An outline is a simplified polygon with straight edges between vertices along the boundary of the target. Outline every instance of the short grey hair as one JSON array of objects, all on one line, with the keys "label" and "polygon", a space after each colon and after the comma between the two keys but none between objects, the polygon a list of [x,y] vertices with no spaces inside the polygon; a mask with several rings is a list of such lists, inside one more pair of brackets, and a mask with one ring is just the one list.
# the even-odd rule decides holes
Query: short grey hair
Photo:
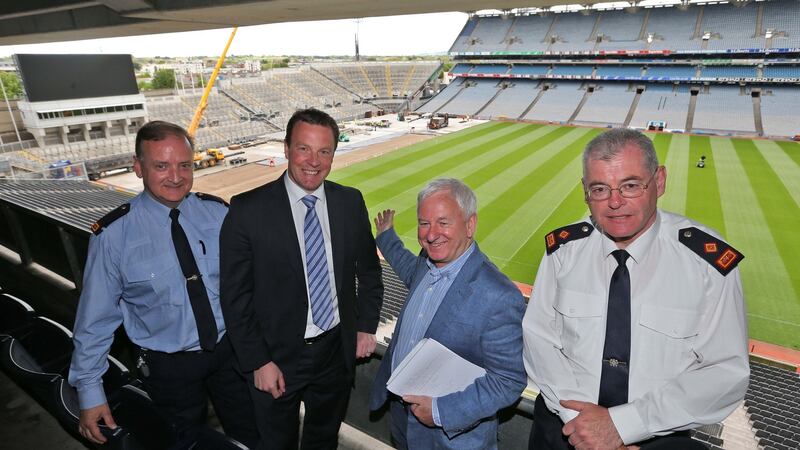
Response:
[{"label": "short grey hair", "polygon": [[424,200],[436,193],[441,192],[448,192],[458,205],[463,215],[464,220],[468,220],[471,216],[477,214],[477,199],[475,194],[470,187],[458,179],[452,178],[440,178],[430,182],[419,192],[417,200],[417,210],[419,213],[419,207]]},{"label": "short grey hair", "polygon": [[658,158],[652,142],[646,135],[637,130],[622,128],[616,128],[605,132],[597,136],[588,143],[583,153],[583,174],[585,178],[588,164],[590,160],[599,160],[608,161],[612,159],[624,149],[628,145],[633,145],[640,149],[644,157],[644,166],[651,173],[656,171],[659,166]]}]

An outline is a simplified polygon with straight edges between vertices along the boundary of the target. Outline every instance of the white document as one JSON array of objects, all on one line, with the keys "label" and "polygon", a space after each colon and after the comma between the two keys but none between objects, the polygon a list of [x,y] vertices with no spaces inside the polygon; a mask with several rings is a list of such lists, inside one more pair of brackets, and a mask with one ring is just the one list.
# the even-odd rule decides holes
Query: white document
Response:
[{"label": "white document", "polygon": [[387,383],[387,389],[398,396],[409,394],[414,395],[424,395],[432,397],[439,397],[463,390],[486,373],[484,369],[462,358],[435,340],[428,338],[423,338],[402,361],[393,372]]}]

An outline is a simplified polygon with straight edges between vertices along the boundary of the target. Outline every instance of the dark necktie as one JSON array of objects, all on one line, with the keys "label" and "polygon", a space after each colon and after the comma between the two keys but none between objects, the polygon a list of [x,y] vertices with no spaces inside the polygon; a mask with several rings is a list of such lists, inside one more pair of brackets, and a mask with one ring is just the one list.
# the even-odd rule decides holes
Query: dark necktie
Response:
[{"label": "dark necktie", "polygon": [[180,211],[173,208],[170,212],[172,239],[181,269],[186,279],[186,286],[196,323],[201,349],[211,352],[215,347],[218,336],[217,328],[205,286],[186,235],[178,220]]},{"label": "dark necktie", "polygon": [[630,316],[630,277],[626,264],[629,254],[624,250],[616,250],[611,253],[617,261],[618,265],[611,278],[609,294],[605,341],[598,404],[606,408],[628,403],[628,387],[631,331]]}]

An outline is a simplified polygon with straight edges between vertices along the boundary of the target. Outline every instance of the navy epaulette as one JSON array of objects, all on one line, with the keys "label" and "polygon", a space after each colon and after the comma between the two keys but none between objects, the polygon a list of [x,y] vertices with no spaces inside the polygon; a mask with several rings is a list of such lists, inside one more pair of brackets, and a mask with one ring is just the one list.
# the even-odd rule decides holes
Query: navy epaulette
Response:
[{"label": "navy epaulette", "polygon": [[549,233],[545,237],[546,251],[548,255],[553,253],[562,245],[574,240],[584,238],[590,235],[594,229],[592,225],[586,222],[582,222],[559,228]]},{"label": "navy epaulette", "polygon": [[127,214],[130,210],[130,203],[125,203],[116,208],[101,218],[91,225],[91,230],[95,235],[99,235],[103,230],[105,228],[118,219],[122,217]]},{"label": "navy epaulette", "polygon": [[199,198],[202,200],[208,200],[217,202],[222,204],[227,207],[230,205],[225,200],[220,197],[219,197],[209,194],[198,192],[193,193]]},{"label": "navy epaulette", "polygon": [[679,229],[678,240],[710,264],[724,276],[734,269],[745,256],[723,241],[695,227]]}]

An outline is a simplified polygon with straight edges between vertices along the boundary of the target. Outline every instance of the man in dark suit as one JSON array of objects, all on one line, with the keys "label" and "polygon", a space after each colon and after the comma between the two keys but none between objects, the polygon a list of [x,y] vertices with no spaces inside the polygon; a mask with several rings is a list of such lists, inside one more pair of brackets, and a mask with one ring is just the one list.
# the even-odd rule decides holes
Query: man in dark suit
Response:
[{"label": "man in dark suit", "polygon": [[243,370],[250,373],[256,420],[263,444],[270,448],[297,448],[300,401],[306,405],[301,448],[336,448],[339,428],[345,414],[355,370],[355,358],[371,356],[376,344],[375,336],[383,294],[380,266],[364,200],[359,190],[324,180],[330,171],[339,136],[339,129],[334,119],[319,110],[309,109],[296,112],[287,124],[285,147],[288,169],[281,178],[233,198],[221,232],[221,302],[230,337]]}]

